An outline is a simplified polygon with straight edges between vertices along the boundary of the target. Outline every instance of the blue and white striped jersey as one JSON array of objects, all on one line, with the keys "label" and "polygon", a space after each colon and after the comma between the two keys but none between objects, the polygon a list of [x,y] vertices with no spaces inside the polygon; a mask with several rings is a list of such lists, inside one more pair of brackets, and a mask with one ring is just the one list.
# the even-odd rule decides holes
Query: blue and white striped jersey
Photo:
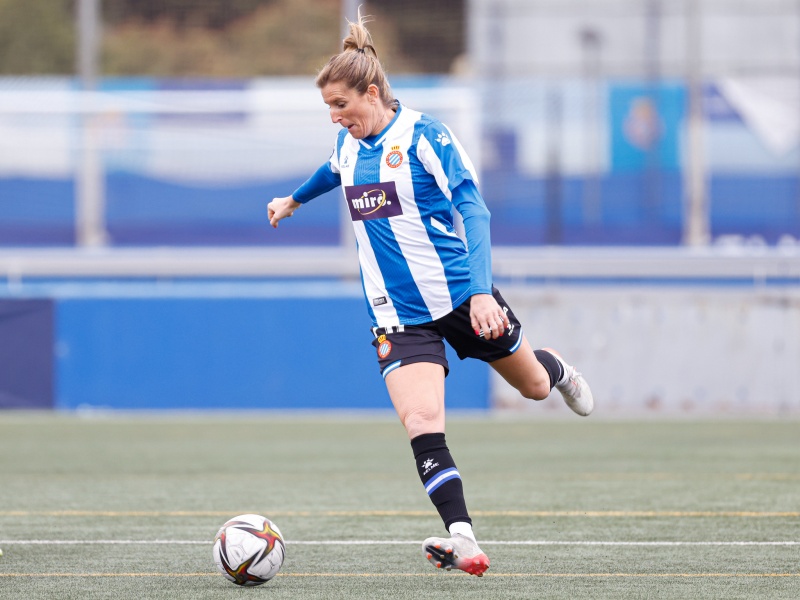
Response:
[{"label": "blue and white striped jersey", "polygon": [[[328,166],[334,177],[338,175],[355,230],[364,291],[373,324],[378,327],[419,324],[444,317],[474,293],[491,293],[491,281],[482,281],[477,287],[471,279],[467,248],[455,232],[452,212],[453,190],[467,179],[477,184],[477,172],[453,133],[441,122],[430,116],[400,105],[392,122],[380,135],[359,140],[354,138],[344,129],[340,132]],[[477,202],[471,204],[486,215],[485,234],[488,243],[488,211],[476,191]]]}]

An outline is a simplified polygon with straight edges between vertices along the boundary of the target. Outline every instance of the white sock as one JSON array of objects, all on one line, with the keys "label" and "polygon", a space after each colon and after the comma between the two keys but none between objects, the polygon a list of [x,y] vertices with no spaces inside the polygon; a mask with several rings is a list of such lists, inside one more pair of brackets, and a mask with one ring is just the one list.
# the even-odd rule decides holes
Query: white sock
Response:
[{"label": "white sock", "polygon": [[473,532],[471,524],[464,522],[453,522],[449,528],[449,532],[451,535],[460,534],[464,536],[469,538],[477,543],[475,536]]}]

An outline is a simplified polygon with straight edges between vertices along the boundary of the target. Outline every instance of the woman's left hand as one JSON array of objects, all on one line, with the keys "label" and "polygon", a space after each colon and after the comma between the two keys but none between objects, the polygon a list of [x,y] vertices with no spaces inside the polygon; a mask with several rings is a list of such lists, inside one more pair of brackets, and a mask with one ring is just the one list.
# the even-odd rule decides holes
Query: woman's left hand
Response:
[{"label": "woman's left hand", "polygon": [[500,306],[491,294],[476,294],[471,297],[470,308],[470,318],[473,329],[477,336],[483,334],[484,339],[496,339],[504,334],[505,328],[509,326],[509,321],[505,312]]}]

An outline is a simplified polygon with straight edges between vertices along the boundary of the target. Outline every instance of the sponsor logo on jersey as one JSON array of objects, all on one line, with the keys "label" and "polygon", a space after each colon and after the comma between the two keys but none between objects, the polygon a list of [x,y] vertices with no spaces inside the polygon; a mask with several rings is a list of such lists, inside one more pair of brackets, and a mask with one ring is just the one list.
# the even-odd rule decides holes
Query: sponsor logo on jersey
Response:
[{"label": "sponsor logo on jersey", "polygon": [[345,155],[344,159],[341,164],[340,169],[350,168],[349,161],[349,156],[347,155]]},{"label": "sponsor logo on jersey", "polygon": [[357,221],[371,220],[396,216],[403,214],[402,208],[396,190],[395,182],[391,181],[372,184],[349,186],[345,186],[345,195],[352,220]]},{"label": "sponsor logo on jersey", "polygon": [[376,298],[372,299],[373,306],[379,306],[387,304],[387,298],[384,296]]},{"label": "sponsor logo on jersey", "polygon": [[397,168],[402,165],[404,158],[403,154],[400,150],[400,146],[392,146],[391,151],[386,157],[386,164],[391,168]]}]

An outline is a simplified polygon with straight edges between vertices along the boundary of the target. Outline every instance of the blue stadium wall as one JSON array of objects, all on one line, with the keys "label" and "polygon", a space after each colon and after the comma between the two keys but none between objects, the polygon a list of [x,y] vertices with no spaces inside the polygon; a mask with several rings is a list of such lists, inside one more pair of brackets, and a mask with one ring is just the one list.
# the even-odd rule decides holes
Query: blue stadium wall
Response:
[{"label": "blue stadium wall", "polygon": [[[392,407],[378,368],[363,299],[355,294],[328,298],[285,295],[277,297],[130,297],[129,296],[0,299],[0,357],[4,365],[0,377],[0,408],[130,409],[271,409],[294,410],[317,409],[387,410]],[[447,380],[448,407],[456,409],[487,409],[489,401],[488,366],[475,361],[464,363],[450,355],[451,375]],[[136,294],[151,295],[158,284],[138,284]]]},{"label": "blue stadium wall", "polygon": [[[251,183],[246,186],[199,189],[132,174],[112,173],[107,176],[108,230],[112,246],[163,245],[185,246],[196,245],[334,245],[339,243],[339,201],[334,191],[316,200],[303,211],[303,217],[276,236],[263,224],[266,201],[298,186],[301,181]],[[599,221],[587,224],[581,213],[586,182],[578,177],[563,177],[558,180],[556,216],[548,206],[548,180],[505,173],[486,173],[483,179],[484,196],[492,213],[493,245],[680,245],[682,230],[682,179],[678,171],[608,175],[599,181],[603,202]],[[712,200],[710,211],[712,237],[727,235],[760,236],[769,244],[777,242],[783,234],[800,238],[800,178],[783,175],[728,174],[712,176],[709,183]],[[0,179],[0,246],[57,246],[74,244],[74,180]],[[46,199],[37,206],[37,213],[20,217],[29,198]],[[127,214],[124,207],[133,205],[148,216],[146,220]]]}]

